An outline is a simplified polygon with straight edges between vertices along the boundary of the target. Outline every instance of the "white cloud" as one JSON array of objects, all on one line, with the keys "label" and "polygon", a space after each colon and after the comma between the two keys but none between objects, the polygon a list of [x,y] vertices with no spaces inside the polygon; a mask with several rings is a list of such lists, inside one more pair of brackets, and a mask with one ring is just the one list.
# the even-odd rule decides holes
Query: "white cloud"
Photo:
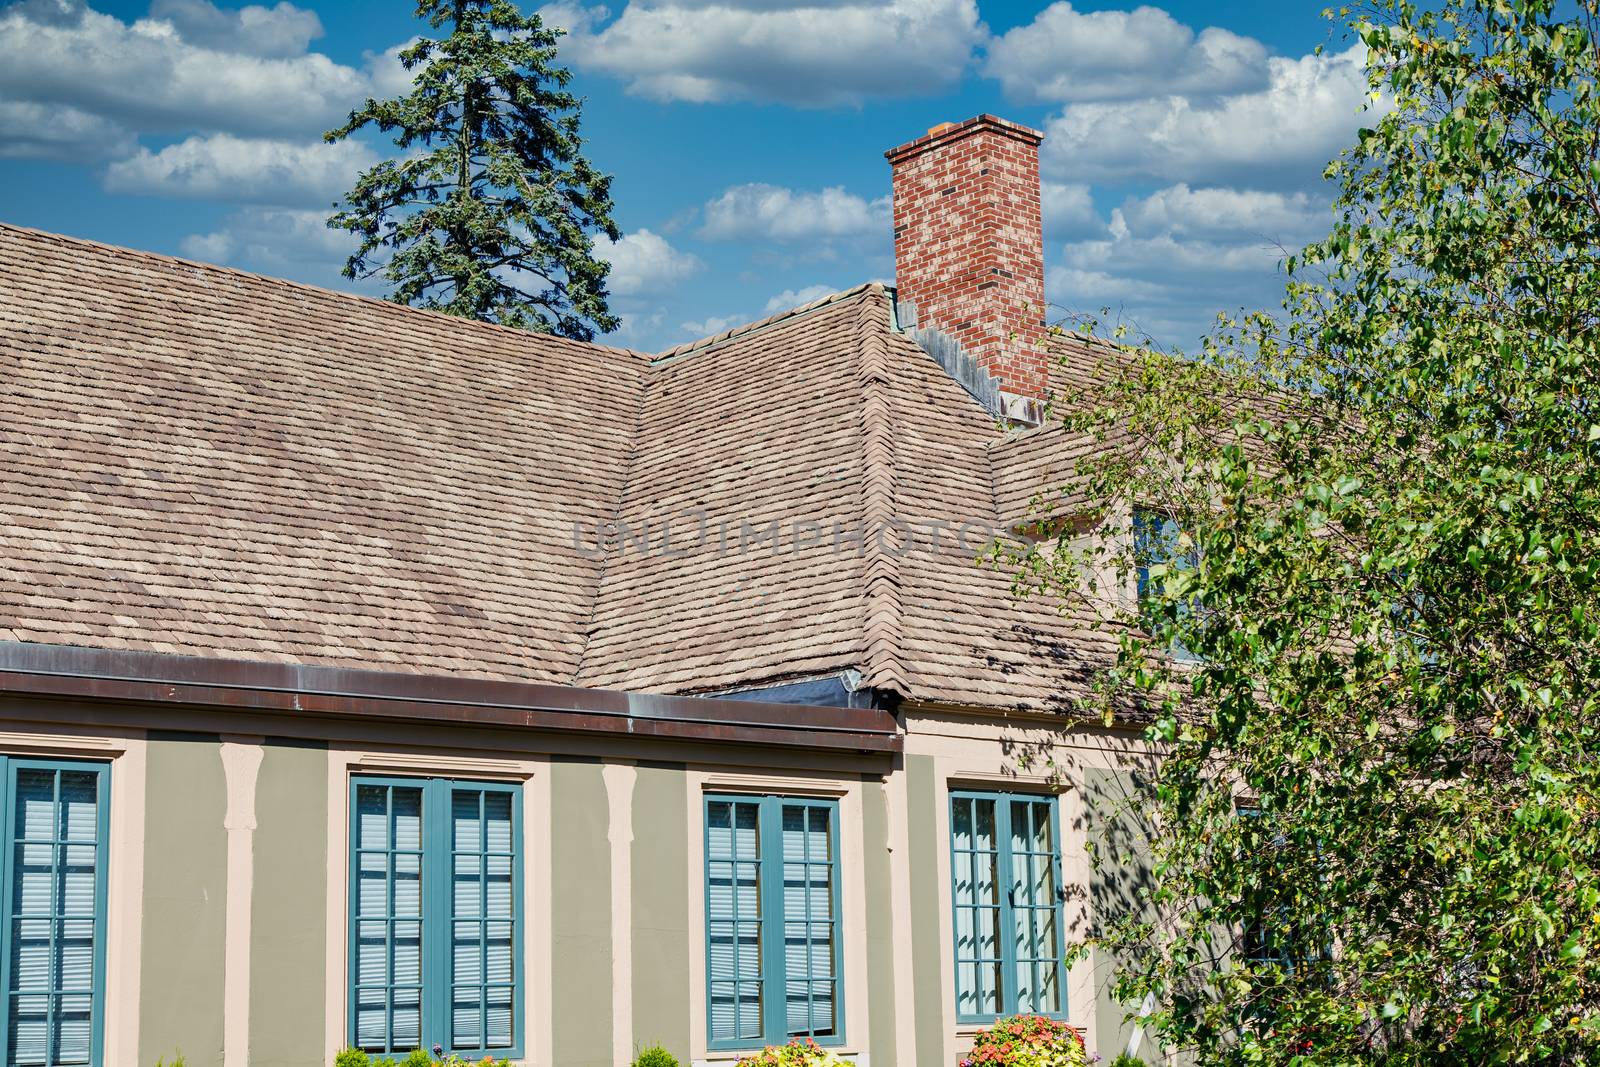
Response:
[{"label": "white cloud", "polygon": [[1358,126],[1375,118],[1358,114],[1367,92],[1362,45],[1339,53],[1267,60],[1268,87],[1210,101],[1175,95],[1123,102],[1073,104],[1047,123],[1042,162],[1050,173],[1077,180],[1141,177],[1172,181],[1244,181],[1254,185],[1310,185],[1319,178],[1322,165],[1352,141]]},{"label": "white cloud", "polygon": [[1068,242],[1047,272],[1047,294],[1054,305],[1076,313],[1094,313],[1110,307],[1113,317],[1168,344],[1191,348],[1214,321],[1217,311],[1277,307],[1282,298],[1283,278],[1279,267],[1286,250],[1293,250],[1326,229],[1327,201],[1310,195],[1227,188],[1196,188],[1180,183],[1141,198],[1131,198],[1113,212],[1104,233],[1096,238]]},{"label": "white cloud", "polygon": [[1162,94],[1221,94],[1256,90],[1266,85],[1266,49],[1260,42],[1214,26],[1197,34],[1161,9],[1144,5],[1131,11],[1080,12],[1067,2],[1057,2],[1040,12],[1033,22],[1012,29],[989,45],[984,71],[1000,81],[1009,97],[1023,102],[1102,100],[1144,97]]},{"label": "white cloud", "polygon": [[132,150],[134,143],[132,132],[113,122],[74,108],[0,100],[0,158],[42,158],[78,162],[117,157]]},{"label": "white cloud", "polygon": [[1082,236],[1103,231],[1105,225],[1094,205],[1091,188],[1087,184],[1043,181],[1041,185],[1041,202],[1044,225],[1047,239],[1057,239]]},{"label": "white cloud", "polygon": [[582,67],[626,79],[631,92],[657,99],[702,102],[730,100],[774,101],[802,106],[854,105],[870,97],[923,95],[952,87],[959,81],[984,33],[975,0],[892,0],[822,3],[813,2],[669,0],[630,3],[607,25],[608,10],[564,0],[541,9],[546,22],[568,29],[562,55]]},{"label": "white cloud", "polygon": [[[70,107],[130,127],[140,134],[222,129],[235,134],[304,135],[332,125],[369,93],[369,76],[317,53],[279,54],[307,34],[306,25],[293,8],[255,8],[263,24],[273,28],[260,46],[276,54],[262,56],[223,48],[239,47],[245,13],[216,13],[225,21],[237,15],[239,30],[199,31],[220,46],[211,48],[187,39],[172,18],[146,18],[129,23],[72,3],[18,5],[0,10],[0,100]],[[191,3],[172,6],[203,15],[205,5]]]},{"label": "white cloud", "polygon": [[192,137],[154,152],[142,147],[134,155],[110,164],[105,179],[106,188],[112,192],[291,205],[332,204],[351,186],[358,172],[376,161],[373,152],[360,142],[346,141],[333,144],[240,138],[227,133]]},{"label": "white cloud", "polygon": [[784,241],[808,239],[888,235],[890,224],[890,198],[886,196],[870,202],[837,186],[814,192],[802,192],[758,182],[731,187],[705,205],[701,236],[713,240],[766,239]]},{"label": "white cloud", "polygon": [[596,255],[612,264],[607,286],[612,294],[625,297],[666,291],[703,268],[703,264],[696,256],[676,249],[661,236],[647,229],[639,229],[613,242],[601,234],[595,241]]},{"label": "white cloud", "polygon": [[211,263],[225,264],[238,246],[234,234],[227,229],[207,233],[186,235],[180,242],[180,249],[182,256]]},{"label": "white cloud", "polygon": [[315,12],[299,8],[283,0],[270,8],[252,4],[237,10],[223,10],[206,0],[152,0],[149,13],[151,19],[169,22],[185,41],[200,47],[266,57],[294,56],[305,52],[311,40],[322,36],[323,28]]},{"label": "white cloud", "polygon": [[1256,240],[1286,247],[1298,247],[1326,230],[1329,218],[1325,203],[1303,192],[1287,193],[1221,188],[1192,188],[1180,182],[1141,199],[1131,199],[1121,209],[1126,227],[1133,233],[1167,233],[1180,238]]},{"label": "white cloud", "polygon": [[[228,215],[219,229],[206,233],[188,235],[179,243],[183,256],[324,284],[332,284],[358,242],[353,235],[326,227],[326,213],[321,211],[250,206]],[[350,287],[348,282],[338,282],[343,287]]]},{"label": "white cloud", "polygon": [[653,347],[653,342],[666,318],[668,309],[658,305],[646,309],[626,310],[615,307],[611,308],[620,320],[619,328],[604,336],[605,343],[627,347],[640,347],[647,350]]},{"label": "white cloud", "polygon": [[369,83],[368,94],[377,99],[392,99],[408,93],[413,89],[413,72],[406,70],[399,57],[399,53],[418,41],[415,37],[382,50],[364,52],[364,70]]},{"label": "white cloud", "polygon": [[751,320],[744,316],[736,313],[731,315],[721,316],[708,316],[702,320],[681,322],[681,329],[695,339],[711,337],[735,326],[742,325]]},{"label": "white cloud", "polygon": [[764,310],[767,315],[803,306],[838,291],[834,286],[815,284],[796,289],[787,289],[775,295],[767,301]]}]

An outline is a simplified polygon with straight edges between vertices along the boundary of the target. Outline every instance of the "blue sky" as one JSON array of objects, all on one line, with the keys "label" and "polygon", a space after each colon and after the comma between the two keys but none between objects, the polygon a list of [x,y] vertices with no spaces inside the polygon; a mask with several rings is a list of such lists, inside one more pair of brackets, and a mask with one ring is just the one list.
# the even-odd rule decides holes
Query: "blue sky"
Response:
[{"label": "blue sky", "polygon": [[[541,10],[570,33],[561,52],[583,97],[590,158],[611,174],[623,242],[604,251],[613,263],[613,305],[626,321],[609,340],[654,351],[893,271],[884,151],[935,124],[987,111],[1043,129],[1048,294],[1060,314],[1106,308],[1167,345],[1190,346],[1219,308],[1277,305],[1280,255],[1326,229],[1328,193],[1320,178],[1325,161],[1353,139],[1364,94],[1359,52],[1308,3],[1116,5],[958,0],[743,0],[557,0]],[[376,140],[325,147],[318,136],[369,94],[393,95],[405,85],[393,52],[420,29],[406,0],[234,4],[204,0],[0,2],[0,220],[376,294],[379,286],[340,278],[347,240],[321,226],[330,202],[385,146]]]}]

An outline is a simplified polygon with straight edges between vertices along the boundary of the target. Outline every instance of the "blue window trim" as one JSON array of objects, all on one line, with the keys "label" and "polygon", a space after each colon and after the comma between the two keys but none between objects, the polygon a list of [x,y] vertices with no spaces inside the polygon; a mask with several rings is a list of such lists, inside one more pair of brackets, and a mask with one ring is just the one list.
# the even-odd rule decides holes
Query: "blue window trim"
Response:
[{"label": "blue window trim", "polygon": [[[106,925],[108,878],[109,802],[110,764],[105,762],[35,759],[0,756],[0,773],[5,785],[0,800],[0,818],[3,822],[4,857],[0,859],[0,878],[4,878],[0,895],[0,922],[5,923],[0,938],[0,994],[7,1001],[4,1016],[0,1021],[0,1063],[12,1063],[10,1043],[10,1009],[12,974],[12,924],[16,843],[14,812],[17,772],[26,769],[96,773],[96,871],[91,1019],[90,1067],[99,1067],[103,1062],[105,991]],[[58,795],[56,817],[60,818]]]},{"label": "blue window trim", "polygon": [[[842,910],[839,805],[837,799],[764,794],[706,793],[702,802],[702,868],[708,1051],[755,1049],[770,1045],[782,1045],[792,1040],[787,1028],[785,947],[783,909],[783,855],[781,847],[768,848],[768,841],[779,841],[784,807],[820,808],[829,811],[832,874],[834,1007],[835,1019],[834,1034],[813,1038],[820,1047],[842,1047],[846,1031],[843,945],[845,926]],[[710,804],[720,803],[758,804],[758,832],[762,845],[760,860],[762,1035],[759,1039],[712,1039],[710,858]],[[776,927],[778,936],[768,935]]]},{"label": "blue window trim", "polygon": [[[422,790],[422,997],[421,1048],[442,1047],[446,1055],[453,1053],[466,1058],[520,1059],[524,1056],[525,1016],[524,925],[524,868],[522,792],[521,784],[465,779],[369,775],[351,776],[348,793],[347,994],[346,1042],[353,1047],[357,1044],[358,861],[357,792],[361,785],[375,785]],[[455,852],[451,835],[452,794],[458,789],[476,793],[503,793],[511,796],[513,1011],[512,1043],[509,1048],[454,1048],[451,996],[453,961],[451,941],[453,927],[452,884]],[[405,1055],[411,1049],[391,1049],[375,1056]]]},{"label": "blue window trim", "polygon": [[[957,1019],[959,1023],[988,1023],[1017,1013],[1015,986],[1016,958],[1014,939],[1011,935],[1014,914],[1009,887],[1013,884],[1011,840],[1011,802],[1047,803],[1049,807],[1056,893],[1055,916],[1058,950],[1064,950],[1065,918],[1064,910],[1059,811],[1059,798],[1051,794],[960,789],[950,791],[947,803],[949,838],[953,966],[957,993]],[[959,1007],[959,915],[955,843],[955,805],[958,800],[986,800],[995,802],[996,871],[1000,918],[1000,943],[1002,986],[996,1013],[963,1013]],[[1056,982],[1062,1008],[1055,1012],[1035,1013],[1067,1022],[1067,978],[1064,955],[1056,959]]]}]

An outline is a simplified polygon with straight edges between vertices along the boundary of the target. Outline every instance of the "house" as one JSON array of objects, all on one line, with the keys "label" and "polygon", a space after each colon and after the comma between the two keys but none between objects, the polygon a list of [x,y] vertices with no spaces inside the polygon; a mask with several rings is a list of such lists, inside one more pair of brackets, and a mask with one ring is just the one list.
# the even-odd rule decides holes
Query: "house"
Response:
[{"label": "house", "polygon": [[338,1049],[430,1047],[562,1067],[621,1065],[649,1041],[708,1065],[802,1032],[871,1067],[952,1064],[984,1021],[1019,1010],[1063,1016],[1110,1057],[1128,1034],[1102,957],[1064,965],[1065,944],[1132,899],[1140,871],[1088,861],[1128,827],[1118,800],[1148,753],[1135,733],[1074,723],[1066,714],[1114,649],[1090,607],[1014,599],[1009,573],[973,562],[986,538],[1021,521],[1034,495],[1063,486],[1084,443],[1038,420],[1045,397],[1080,390],[1104,351],[1045,333],[1037,132],[983,115],[892,150],[897,290],[868,284],[658,355],[523,333],[251,274],[17,228],[0,226],[0,740],[5,1062],[146,1067],[180,1053],[192,1067],[327,1064]]}]

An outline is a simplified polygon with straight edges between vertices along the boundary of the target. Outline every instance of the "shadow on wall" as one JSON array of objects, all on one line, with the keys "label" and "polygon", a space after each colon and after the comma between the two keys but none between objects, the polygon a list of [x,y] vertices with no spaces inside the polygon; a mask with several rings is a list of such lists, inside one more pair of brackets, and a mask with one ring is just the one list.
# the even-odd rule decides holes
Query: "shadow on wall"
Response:
[{"label": "shadow on wall", "polygon": [[[1103,936],[1113,925],[1126,920],[1141,921],[1152,918],[1154,811],[1154,765],[1152,757],[1129,757],[1116,769],[1086,769],[1083,776],[1083,826],[1072,828],[1082,833],[1089,856],[1091,875],[1087,889],[1090,929],[1070,935],[1075,938]],[[1119,961],[1106,950],[1095,948],[1092,958],[1096,1014],[1092,1045],[1109,1061],[1127,1049],[1137,1023],[1126,1018],[1140,1007],[1122,1004],[1113,996]],[[1155,1052],[1148,1035],[1141,1035],[1140,1048],[1149,1058]]]}]

